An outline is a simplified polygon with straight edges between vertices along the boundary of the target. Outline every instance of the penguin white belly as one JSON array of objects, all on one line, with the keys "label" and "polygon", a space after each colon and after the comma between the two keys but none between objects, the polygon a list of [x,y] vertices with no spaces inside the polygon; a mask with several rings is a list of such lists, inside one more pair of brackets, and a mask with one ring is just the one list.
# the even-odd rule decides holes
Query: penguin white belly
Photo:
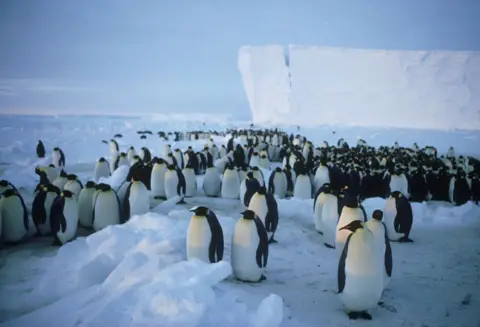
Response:
[{"label": "penguin white belly", "polygon": [[259,170],[255,170],[254,172],[253,170],[253,175],[256,180],[257,178],[257,180],[259,183],[261,187],[265,186],[265,182],[261,171]]},{"label": "penguin white belly", "polygon": [[400,192],[408,198],[409,198],[408,185],[408,181],[405,175],[403,173],[400,177]]},{"label": "penguin white belly", "polygon": [[314,183],[314,192],[316,193],[320,188],[322,186],[326,183],[330,183],[330,180],[328,168],[323,166],[319,166],[317,169],[314,180],[313,185]]},{"label": "penguin white belly", "polygon": [[238,170],[236,171],[238,171],[239,179],[240,183],[246,179],[247,175],[245,171],[240,169]]},{"label": "penguin white belly", "polygon": [[339,229],[347,225],[353,221],[358,220],[363,221],[364,218],[363,213],[360,208],[355,208],[343,207],[343,209],[338,222],[336,230],[335,243],[335,247],[339,256],[343,250],[346,241],[348,237],[352,232],[348,230],[341,230]]},{"label": "penguin white belly", "polygon": [[174,152],[174,154],[173,154],[177,162],[177,166],[179,169],[183,169],[184,167],[182,165],[182,160],[183,156],[181,152],[176,152],[178,151]]},{"label": "penguin white belly", "polygon": [[120,223],[120,210],[117,198],[112,190],[109,192],[101,192],[98,196],[94,206],[95,214],[95,218],[93,222],[93,227],[96,232],[106,227],[111,225],[115,225]]},{"label": "penguin white belly", "polygon": [[95,167],[94,174],[95,183],[96,182],[98,182],[102,177],[104,178],[108,178],[110,174],[110,170],[108,165],[107,162],[102,162],[104,163],[97,163]]},{"label": "penguin white belly", "polygon": [[124,202],[127,190],[131,182],[123,182],[117,190],[116,192],[120,203],[122,203]]},{"label": "penguin white belly", "polygon": [[221,190],[221,181],[220,177],[216,171],[215,167],[214,170],[215,171],[209,170],[213,168],[209,168],[209,169],[204,177],[203,182],[203,189],[206,195],[215,197],[219,195]]},{"label": "penguin white belly", "polygon": [[384,225],[380,222],[374,219],[369,219],[364,225],[373,233],[375,241],[375,246],[377,254],[377,258],[384,268],[383,281],[383,289],[386,288],[390,280],[390,278],[387,273],[385,263],[385,253],[386,249],[385,240],[385,229]]},{"label": "penguin white belly", "polygon": [[449,198],[451,203],[454,203],[454,195],[455,183],[456,179],[455,177],[451,177],[449,185]]},{"label": "penguin white belly", "polygon": [[119,155],[119,153],[115,152],[111,154],[110,168],[111,175],[112,174],[113,174],[115,170],[115,163]]},{"label": "penguin white belly", "polygon": [[320,193],[317,199],[315,206],[314,215],[314,219],[315,229],[319,232],[323,232],[323,231],[322,209],[327,199],[327,194],[323,193]]},{"label": "penguin white belly", "polygon": [[79,196],[82,189],[80,185],[77,181],[68,181],[65,185],[64,190],[67,190],[73,193],[74,197],[74,198],[77,202]]},{"label": "penguin white belly", "polygon": [[383,278],[380,263],[377,259],[377,255],[374,247],[363,237],[357,237],[361,235],[353,235],[349,243],[348,253],[345,263],[345,286],[340,296],[341,300],[347,309],[353,311],[365,311],[376,307],[383,291]]},{"label": "penguin white belly", "polygon": [[78,206],[75,199],[74,198],[70,199],[65,199],[65,203],[64,207],[63,212],[66,222],[66,229],[64,234],[61,229],[57,232],[57,236],[61,243],[64,244],[71,240],[75,237],[77,229],[78,221]]},{"label": "penguin white belly", "polygon": [[231,262],[234,275],[239,279],[245,281],[258,282],[264,272],[264,268],[260,268],[257,264],[256,259],[256,253],[260,241],[256,227],[255,222],[241,219],[236,224],[233,236],[232,245]]},{"label": "penguin white belly", "polygon": [[246,180],[243,180],[240,185],[239,195],[240,201],[244,206],[244,200],[245,194],[247,190],[246,184]]},{"label": "penguin white belly", "polygon": [[17,196],[13,196],[6,198],[1,196],[0,203],[0,208],[2,220],[1,222],[2,226],[2,235],[5,242],[17,242],[21,240],[26,236],[28,231],[25,227],[24,220],[24,210],[20,200]]},{"label": "penguin white belly", "polygon": [[95,192],[95,189],[91,189],[85,188],[80,193],[78,204],[78,215],[79,223],[82,227],[91,228],[93,219],[93,196]]},{"label": "penguin white belly", "polygon": [[177,188],[179,183],[179,180],[176,171],[167,171],[165,177],[164,185],[166,197],[167,199],[171,199],[178,196]]},{"label": "penguin white belly", "polygon": [[398,191],[402,192],[401,182],[400,178],[396,175],[391,175],[390,184],[389,183],[390,192],[393,192]]},{"label": "penguin white belly", "polygon": [[266,202],[266,198],[264,195],[260,195],[256,192],[252,197],[249,204],[248,209],[254,211],[259,218],[265,226],[265,220],[266,216],[268,213],[268,207]]},{"label": "penguin white belly", "polygon": [[274,194],[278,196],[281,199],[285,198],[286,196],[288,185],[287,179],[286,175],[282,172],[283,173],[276,173],[274,177],[273,184],[274,182]]},{"label": "penguin white belly", "polygon": [[240,184],[238,174],[236,170],[226,170],[223,176],[222,184],[221,186],[221,190],[222,198],[239,199],[240,191]]},{"label": "penguin white belly", "polygon": [[250,160],[249,166],[251,167],[255,167],[255,166],[259,167],[260,165],[260,160],[259,156],[253,156],[253,154]]},{"label": "penguin white belly", "polygon": [[63,177],[59,177],[55,179],[52,184],[60,189],[60,191],[63,191],[65,186],[68,181],[67,178]]},{"label": "penguin white belly", "polygon": [[321,216],[322,220],[323,234],[324,242],[330,246],[335,247],[336,229],[339,218],[338,211],[338,201],[337,197],[331,194],[326,194],[326,198],[324,203],[322,207],[322,212]]},{"label": "penguin white belly", "polygon": [[121,166],[130,166],[130,164],[127,157],[121,157],[118,162],[118,166],[117,168]]},{"label": "penguin white belly", "polygon": [[267,169],[271,169],[271,165],[269,160],[267,159],[269,158],[262,158],[261,160],[260,158],[259,166],[262,168]]},{"label": "penguin white belly", "polygon": [[150,211],[150,202],[147,188],[146,188],[142,182],[134,182],[131,187],[129,196],[130,212],[130,216],[138,215],[142,215]]},{"label": "penguin white belly", "polygon": [[155,164],[152,170],[151,179],[151,192],[152,196],[164,197],[166,196],[165,191],[165,178],[166,170],[167,170],[165,165],[159,165]]},{"label": "penguin white belly", "polygon": [[39,224],[38,227],[39,231],[42,235],[46,235],[50,233],[51,233],[50,220],[50,216],[51,208],[53,201],[56,197],[56,193],[52,192],[48,192],[45,198],[44,205],[45,210],[46,214],[46,219],[44,224]]},{"label": "penguin white belly", "polygon": [[59,152],[57,151],[53,151],[52,154],[52,163],[56,168],[60,167],[60,162],[61,156]]},{"label": "penguin white belly", "polygon": [[134,156],[136,155],[136,154],[135,150],[130,149],[127,153],[127,158],[131,166],[133,163]]},{"label": "penguin white belly", "polygon": [[186,187],[185,196],[187,197],[191,197],[195,196],[197,190],[197,186],[196,177],[194,172],[193,169],[185,169],[184,168],[183,173],[185,177]]},{"label": "penguin white belly", "polygon": [[386,202],[384,210],[383,222],[384,221],[387,231],[388,238],[392,241],[397,241],[404,236],[404,234],[398,233],[395,231],[394,224],[395,218],[397,214],[396,203],[395,199],[390,197],[389,197]]},{"label": "penguin white belly", "polygon": [[192,216],[188,229],[187,236],[187,260],[191,260],[195,258],[210,264],[209,253],[209,249],[212,237],[210,227],[206,218],[204,217]]},{"label": "penguin white belly", "polygon": [[296,180],[294,190],[294,197],[300,199],[311,199],[312,197],[312,187],[310,178],[306,175],[299,175],[297,179]]}]

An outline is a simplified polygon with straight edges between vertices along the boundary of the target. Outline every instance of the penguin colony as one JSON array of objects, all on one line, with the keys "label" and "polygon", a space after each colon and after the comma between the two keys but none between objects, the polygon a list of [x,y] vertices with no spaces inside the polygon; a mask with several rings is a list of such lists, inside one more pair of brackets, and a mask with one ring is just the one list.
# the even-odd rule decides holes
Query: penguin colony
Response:
[{"label": "penguin colony", "polygon": [[[96,231],[111,225],[126,223],[131,216],[144,214],[150,211],[150,196],[160,200],[177,199],[179,205],[198,193],[196,175],[204,175],[202,190],[206,196],[239,199],[245,208],[235,226],[231,247],[231,262],[235,278],[247,282],[259,282],[266,279],[264,274],[268,261],[269,245],[277,242],[274,236],[280,221],[276,198],[314,199],[312,227],[322,235],[325,246],[336,252],[338,260],[338,294],[350,319],[373,319],[367,311],[377,306],[393,272],[393,256],[390,242],[413,243],[410,234],[413,221],[411,202],[446,201],[458,206],[470,201],[478,203],[480,196],[480,161],[471,157],[456,156],[452,146],[446,155],[439,156],[435,147],[430,146],[420,149],[416,143],[410,148],[400,147],[397,142],[392,146],[371,147],[361,138],[353,148],[342,138],[334,146],[324,142],[317,147],[300,135],[289,135],[278,130],[228,130],[224,132],[158,132],[157,137],[168,142],[206,140],[203,150],[197,151],[190,147],[183,152],[165,142],[160,156],[153,158],[149,149],[143,146],[137,153],[134,146],[122,153],[115,138],[121,138],[122,134],[116,134],[112,140],[102,142],[109,145],[111,161],[100,157],[94,167],[92,180],[83,185],[76,175],[66,173],[65,168],[66,160],[62,150],[56,146],[51,152],[52,164],[34,169],[39,178],[31,210],[33,226],[29,224],[28,210],[22,197],[14,185],[4,180],[0,181],[0,235],[4,243],[16,244],[26,239],[29,229],[35,228],[37,236],[51,237],[54,245],[61,245],[75,239],[78,226]],[[190,208],[192,215],[186,234],[187,259],[197,259],[210,263],[222,261],[224,254],[224,238],[221,225],[215,213],[204,205]],[[125,180],[117,190],[99,180],[108,177],[122,165],[130,168]],[[371,217],[367,217],[361,201],[378,196],[387,200],[384,208],[375,210]],[[212,137],[231,135],[226,145],[217,146]],[[43,143],[39,141],[36,150],[38,158],[44,158],[46,153]],[[141,140],[153,135],[152,131],[138,131]],[[267,184],[262,170],[272,170]]]}]

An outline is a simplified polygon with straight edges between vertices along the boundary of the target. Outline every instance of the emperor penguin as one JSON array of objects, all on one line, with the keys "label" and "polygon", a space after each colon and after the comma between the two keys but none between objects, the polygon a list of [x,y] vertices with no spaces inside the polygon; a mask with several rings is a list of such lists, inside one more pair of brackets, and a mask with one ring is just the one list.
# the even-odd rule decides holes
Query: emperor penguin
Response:
[{"label": "emperor penguin", "polygon": [[267,265],[269,246],[267,232],[263,223],[256,215],[254,211],[247,210],[242,213],[242,218],[237,222],[234,230],[231,248],[231,263],[234,276],[239,280],[247,282],[259,282],[267,278],[263,275]]},{"label": "emperor penguin", "polygon": [[32,219],[35,226],[37,230],[38,235],[47,235],[51,233],[50,218],[51,209],[53,202],[56,197],[60,195],[60,189],[52,184],[48,184],[42,186],[39,191],[36,195],[33,201],[32,206]]},{"label": "emperor penguin", "polygon": [[314,204],[313,208],[314,214],[314,225],[316,230],[321,234],[323,234],[322,208],[327,198],[327,194],[331,193],[330,183],[325,183],[318,189],[314,198]]},{"label": "emperor penguin", "polygon": [[261,156],[260,154],[259,167],[270,170],[271,168],[271,164],[269,159],[267,155],[266,154],[262,154]]},{"label": "emperor penguin", "polygon": [[68,181],[68,174],[62,169],[58,177],[56,177],[52,184],[59,188],[61,192],[63,190],[65,186]]},{"label": "emperor penguin", "polygon": [[222,228],[214,212],[203,206],[199,206],[189,210],[195,214],[191,218],[188,228],[186,241],[187,253],[187,260],[198,259],[207,263],[214,263],[222,261],[224,252],[224,240]]},{"label": "emperor penguin", "polygon": [[123,204],[123,209],[122,211],[125,222],[131,217],[135,215],[142,215],[146,213],[150,210],[150,203],[149,198],[148,191],[146,187],[139,179],[139,175],[134,175],[133,180],[127,189]]},{"label": "emperor penguin", "polygon": [[354,220],[347,225],[342,227],[341,231],[347,230],[350,234],[347,238],[339,260],[338,269],[338,294],[347,312],[350,319],[359,319],[372,320],[371,315],[366,311],[376,307],[381,297],[383,290],[383,264],[378,258],[376,244],[374,235],[368,228],[364,228],[363,223],[359,220]]},{"label": "emperor penguin", "polygon": [[413,222],[413,213],[411,205],[407,198],[399,191],[393,191],[386,202],[384,212],[384,221],[389,239],[390,241],[407,242],[414,242],[409,237],[409,236]]},{"label": "emperor penguin", "polygon": [[264,178],[263,173],[258,166],[253,166],[251,169],[252,172],[254,177],[255,178],[259,181],[260,185],[261,186],[265,186],[265,182]]},{"label": "emperor penguin", "polygon": [[185,164],[184,162],[184,158],[183,154],[180,149],[177,148],[173,153],[174,156],[178,165],[178,168],[183,169],[187,166]]},{"label": "emperor penguin", "polygon": [[29,225],[28,212],[23,199],[16,189],[6,189],[0,199],[0,213],[2,229],[2,237],[5,243],[18,243],[26,236],[29,230]]},{"label": "emperor penguin", "polygon": [[181,170],[177,168],[175,164],[170,164],[167,168],[167,170],[165,174],[164,185],[166,197],[167,199],[171,199],[178,196],[180,197],[179,203],[184,203],[184,200],[186,188],[186,181],[184,176]]},{"label": "emperor penguin", "polygon": [[92,181],[88,181],[85,186],[80,192],[78,199],[78,213],[79,225],[85,228],[92,228],[93,222],[93,202],[94,196],[96,189],[96,184]]},{"label": "emperor penguin", "polygon": [[237,168],[237,171],[239,175],[239,179],[241,183],[247,176],[247,168],[245,167],[239,167],[241,168]]},{"label": "emperor penguin", "polygon": [[156,199],[162,199],[166,198],[165,189],[165,177],[167,169],[167,165],[163,159],[155,157],[152,161],[153,165],[151,176],[151,195]]},{"label": "emperor penguin", "polygon": [[260,166],[260,157],[258,152],[253,152],[249,162],[249,166],[251,167]]},{"label": "emperor penguin", "polygon": [[306,169],[302,169],[299,173],[296,179],[294,190],[294,194],[293,196],[298,199],[311,199],[312,197],[312,185],[311,180],[307,173]]},{"label": "emperor penguin", "polygon": [[52,161],[53,165],[57,168],[64,168],[65,166],[65,156],[63,152],[60,148],[56,147],[55,147],[52,152]]},{"label": "emperor penguin", "polygon": [[54,245],[62,245],[74,239],[76,234],[78,223],[78,205],[74,194],[68,190],[64,190],[60,195],[56,197],[52,204],[50,216],[50,222],[51,228],[54,238]]},{"label": "emperor penguin", "polygon": [[64,190],[67,190],[73,193],[75,200],[78,201],[78,198],[83,187],[83,185],[76,175],[74,174],[69,174],[67,177],[68,181],[65,185]]},{"label": "emperor penguin", "polygon": [[[321,211],[321,216],[322,222],[321,224],[323,232],[324,245],[328,248],[335,249],[335,245],[337,226],[339,219],[338,205],[339,199],[338,201],[337,193],[332,190],[331,187],[325,187],[322,191],[324,195],[324,200]],[[330,184],[324,184],[325,186]]]},{"label": "emperor penguin", "polygon": [[316,192],[326,183],[330,183],[330,171],[327,165],[326,159],[322,158],[318,167],[316,171],[313,183],[314,185],[314,192]]},{"label": "emperor penguin", "polygon": [[278,205],[275,198],[272,193],[267,193],[266,188],[263,186],[258,189],[258,190],[252,197],[248,206],[248,210],[253,210],[265,226],[267,233],[269,237],[269,243],[277,243],[274,237],[278,224],[279,216],[278,209]]},{"label": "emperor penguin", "polygon": [[232,164],[228,164],[226,169],[223,175],[221,188],[221,192],[222,198],[238,199],[240,192],[240,184],[238,172]]},{"label": "emperor penguin", "polygon": [[210,164],[203,179],[203,184],[202,186],[203,190],[208,197],[217,197],[220,195],[222,182],[220,176],[216,167]]},{"label": "emperor penguin", "polygon": [[112,173],[116,170],[121,166],[130,166],[130,164],[127,158],[127,155],[123,152],[121,152],[118,156],[114,162],[113,166],[113,170]]},{"label": "emperor penguin", "polygon": [[113,225],[125,222],[121,214],[120,202],[118,198],[116,193],[111,189],[110,185],[101,183],[96,186],[96,191],[94,196],[93,205],[93,228],[96,232],[108,226]]},{"label": "emperor penguin", "polygon": [[243,201],[245,208],[248,208],[250,201],[253,196],[260,188],[260,184],[256,178],[254,177],[252,172],[248,172],[247,175],[246,179],[241,183],[240,188],[240,200]]},{"label": "emperor penguin", "polygon": [[56,168],[52,165],[48,165],[50,166],[38,166],[35,168],[35,172],[40,178],[40,184],[46,184],[53,183],[58,176],[59,174]]},{"label": "emperor penguin", "polygon": [[16,187],[11,183],[6,180],[0,180],[0,197],[7,189],[11,189],[16,190]]},{"label": "emperor penguin", "polygon": [[286,175],[282,170],[280,167],[276,167],[274,171],[271,174],[269,178],[268,187],[268,192],[276,195],[281,199],[285,198],[287,193],[288,185],[288,183]]},{"label": "emperor penguin", "polygon": [[94,180],[99,183],[100,178],[107,178],[111,175],[110,172],[110,167],[108,162],[105,158],[101,157],[97,162],[95,166],[94,173]]},{"label": "emperor penguin", "polygon": [[43,143],[40,139],[37,144],[36,151],[38,159],[39,158],[44,158],[45,156],[45,148]]},{"label": "emperor penguin", "polygon": [[132,146],[130,146],[129,150],[127,152],[127,158],[131,166],[133,163],[133,158],[137,155],[134,147]]},{"label": "emperor penguin", "polygon": [[172,154],[171,145],[166,143],[163,146],[163,159],[166,160],[166,159],[171,152]]},{"label": "emperor penguin", "polygon": [[382,222],[383,214],[382,210],[377,209],[372,213],[372,218],[365,223],[365,227],[366,227],[373,233],[375,241],[375,247],[377,250],[378,260],[384,265],[383,288],[384,290],[388,285],[392,274],[393,268],[393,263],[391,246],[389,241],[385,224]]},{"label": "emperor penguin", "polygon": [[195,172],[190,164],[187,164],[183,170],[182,171],[183,174],[185,178],[186,187],[185,188],[185,197],[191,197],[195,196],[197,189],[197,184]]},{"label": "emperor penguin", "polygon": [[350,229],[341,229],[345,226],[356,220],[363,221],[364,219],[364,214],[359,205],[357,199],[354,195],[347,193],[342,201],[343,205],[337,225],[335,241],[335,247],[338,254],[342,253],[344,245],[350,233]]}]

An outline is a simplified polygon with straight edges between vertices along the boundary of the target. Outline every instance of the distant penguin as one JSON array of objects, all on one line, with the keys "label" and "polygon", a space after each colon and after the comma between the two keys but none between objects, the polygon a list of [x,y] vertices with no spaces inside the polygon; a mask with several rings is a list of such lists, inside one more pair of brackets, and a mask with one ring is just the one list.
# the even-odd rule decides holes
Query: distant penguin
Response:
[{"label": "distant penguin", "polygon": [[348,231],[349,235],[346,241],[340,257],[338,268],[338,294],[346,309],[350,319],[359,319],[372,320],[371,315],[366,311],[371,309],[376,308],[383,292],[383,275],[384,265],[378,258],[374,234],[368,228],[364,228],[362,222],[358,220],[354,220],[347,225],[341,228],[341,231]]},{"label": "distant penguin", "polygon": [[222,261],[224,252],[224,240],[222,228],[214,212],[203,206],[199,206],[189,210],[195,214],[191,218],[188,228],[186,244],[187,248],[187,260],[198,259],[207,263],[214,263]]},{"label": "distant penguin", "polygon": [[74,174],[69,174],[67,177],[68,180],[64,187],[64,190],[67,190],[73,193],[75,200],[78,201],[78,198],[83,187],[83,185],[76,175]]},{"label": "distant penguin", "polygon": [[258,166],[263,168],[266,169],[270,170],[271,168],[271,164],[269,159],[267,155],[266,154],[262,154],[260,157],[259,165]]},{"label": "distant penguin", "polygon": [[100,178],[108,178],[110,175],[110,167],[108,162],[105,158],[101,157],[97,162],[95,166],[94,173],[94,178],[95,182],[99,182]]},{"label": "distant penguin", "polygon": [[45,156],[45,148],[43,142],[40,140],[39,139],[36,149],[37,157],[40,158],[44,158]]},{"label": "distant penguin", "polygon": [[254,177],[259,181],[260,185],[261,186],[265,186],[265,182],[264,178],[263,173],[258,166],[253,166],[251,169],[252,172]]},{"label": "distant penguin", "polygon": [[65,156],[63,152],[60,148],[56,147],[55,147],[52,152],[52,161],[53,165],[57,168],[64,168],[65,166]]},{"label": "distant penguin", "polygon": [[407,198],[403,194],[397,191],[391,193],[390,197],[387,200],[385,206],[383,219],[387,230],[388,237],[391,241],[408,242],[414,242],[409,237],[409,236],[413,222],[413,213],[411,205]]},{"label": "distant penguin", "polygon": [[96,190],[94,197],[93,204],[93,227],[96,232],[108,226],[118,224],[124,221],[121,215],[120,203],[116,193],[111,189],[110,185],[106,184],[99,184],[96,186]]},{"label": "distant penguin", "polygon": [[384,273],[383,282],[384,280],[383,289],[385,289],[388,285],[392,274],[393,268],[393,263],[391,246],[389,241],[385,224],[382,222],[383,216],[383,212],[380,210],[375,210],[372,215],[372,219],[371,219],[365,223],[365,227],[366,227],[373,233],[375,241],[375,247],[377,250],[378,260],[383,263],[384,269]]},{"label": "distant penguin", "polygon": [[356,197],[352,195],[347,193],[343,201],[343,208],[341,211],[337,225],[335,243],[335,249],[339,255],[343,250],[344,245],[350,233],[350,229],[342,229],[343,227],[348,225],[352,222],[357,220],[364,221],[364,214],[360,208]]},{"label": "distant penguin", "polygon": [[181,170],[177,168],[174,164],[170,164],[167,168],[165,175],[164,185],[166,197],[167,199],[171,199],[178,196],[180,197],[179,203],[184,203],[184,200],[186,188],[186,183],[185,178]]},{"label": "distant penguin", "polygon": [[184,158],[183,154],[180,149],[175,149],[175,152],[174,150],[173,154],[176,160],[179,169],[184,169],[186,166],[184,162]]},{"label": "distant penguin", "polygon": [[127,158],[131,166],[132,164],[134,163],[132,163],[135,156],[137,155],[134,147],[132,146],[131,146],[128,151],[127,154]]},{"label": "distant penguin", "polygon": [[153,165],[151,176],[151,194],[155,199],[159,199],[166,198],[165,189],[165,176],[167,169],[167,165],[163,159],[155,157],[152,161]]},{"label": "distant penguin", "polygon": [[185,178],[186,187],[185,188],[185,197],[191,197],[195,196],[197,189],[197,184],[195,172],[190,164],[187,164],[183,170],[182,171],[183,174]]},{"label": "distant penguin", "polygon": [[52,184],[60,189],[60,191],[63,191],[65,186],[68,181],[68,174],[62,169],[58,177],[56,177]]},{"label": "distant penguin", "polygon": [[248,209],[254,211],[259,218],[265,226],[267,232],[267,236],[269,233],[269,243],[274,243],[278,242],[273,238],[277,228],[279,219],[278,205],[272,193],[266,193],[266,188],[263,186],[258,189],[258,190],[252,197],[249,204]]},{"label": "distant penguin", "polygon": [[285,198],[287,194],[288,187],[288,183],[286,174],[284,173],[280,167],[277,167],[271,174],[269,178],[268,188],[268,192],[276,195],[281,199]]},{"label": "distant penguin", "polygon": [[328,248],[335,249],[335,244],[337,228],[337,224],[339,219],[338,206],[338,199],[336,194],[329,188],[324,188],[323,193],[325,197],[322,207],[321,217],[322,221],[321,225],[323,232],[324,245]]},{"label": "distant penguin", "polygon": [[242,213],[242,217],[237,223],[234,230],[231,248],[231,263],[234,276],[239,280],[249,282],[259,282],[267,278],[263,275],[267,265],[269,248],[268,237],[265,227],[261,221],[252,210],[247,210]]},{"label": "distant penguin", "polygon": [[50,218],[51,209],[53,202],[56,197],[60,195],[60,189],[52,184],[46,184],[48,185],[43,185],[35,197],[32,204],[32,219],[35,226],[39,235],[47,235],[51,233]]},{"label": "distant penguin", "polygon": [[456,176],[452,178],[453,184],[452,197],[452,201],[456,206],[460,206],[466,203],[470,200],[471,196],[471,191],[466,175],[464,171],[458,171]]},{"label": "distant penguin", "polygon": [[226,169],[223,175],[221,188],[221,192],[222,198],[238,199],[240,191],[240,183],[238,173],[234,166],[229,164]]},{"label": "distant penguin", "polygon": [[316,170],[313,185],[314,183],[314,192],[317,192],[321,186],[322,187],[325,183],[330,183],[330,176],[329,174],[330,172],[325,159],[322,159],[320,164]]},{"label": "distant penguin", "polygon": [[93,206],[94,195],[96,190],[96,184],[92,181],[88,181],[85,186],[81,191],[78,200],[78,213],[79,225],[85,228],[93,228],[93,211],[94,207]]},{"label": "distant penguin", "polygon": [[316,230],[321,234],[323,234],[323,230],[322,209],[324,204],[327,198],[327,194],[331,193],[330,185],[329,183],[325,183],[318,189],[314,199],[314,204],[313,208],[314,214],[314,225]]},{"label": "distant penguin", "polygon": [[124,220],[127,221],[131,217],[135,215],[142,215],[148,212],[150,209],[149,195],[146,186],[142,182],[138,180],[139,176],[134,176],[132,182],[127,189],[123,204],[122,212]]},{"label": "distant penguin", "polygon": [[249,166],[251,167],[260,166],[260,157],[258,152],[253,152],[249,162]]},{"label": "distant penguin", "polygon": [[283,171],[284,172],[287,179],[287,193],[286,197],[290,197],[293,196],[294,192],[294,188],[296,180],[296,176],[294,171],[292,170],[290,165],[286,165]]},{"label": "distant penguin", "polygon": [[208,197],[216,197],[220,195],[222,182],[219,174],[217,168],[212,165],[210,165],[207,169],[206,173],[203,179],[203,184],[202,186],[203,190]]},{"label": "distant penguin", "polygon": [[249,206],[251,199],[256,192],[261,188],[260,184],[256,178],[254,177],[252,172],[248,172],[247,175],[246,179],[241,183],[240,190],[240,199],[243,203],[246,208]]},{"label": "distant penguin", "polygon": [[147,163],[151,161],[151,154],[150,150],[146,147],[142,147],[140,150],[140,154],[139,155],[142,160]]},{"label": "distant penguin", "polygon": [[294,198],[301,199],[311,199],[312,197],[312,185],[310,177],[308,176],[306,172],[303,171],[297,176],[294,189]]},{"label": "distant penguin", "polygon": [[62,245],[74,239],[77,231],[78,221],[78,205],[73,193],[68,190],[65,190],[53,200],[50,216],[50,222],[51,228],[54,238],[54,245]]},{"label": "distant penguin", "polygon": [[[0,180],[0,197],[6,190],[11,189],[16,190],[16,187],[12,184],[6,180]],[[47,182],[46,184],[48,184]]]},{"label": "distant penguin", "polygon": [[29,228],[28,212],[22,197],[16,189],[7,189],[0,198],[0,213],[2,229],[2,237],[5,243],[15,243],[19,242],[27,235]]}]

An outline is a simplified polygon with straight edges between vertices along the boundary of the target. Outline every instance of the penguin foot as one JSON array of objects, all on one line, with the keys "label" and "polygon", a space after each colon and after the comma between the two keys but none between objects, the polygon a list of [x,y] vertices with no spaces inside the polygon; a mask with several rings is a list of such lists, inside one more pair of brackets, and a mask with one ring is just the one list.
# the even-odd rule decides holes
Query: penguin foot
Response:
[{"label": "penguin foot", "polygon": [[372,320],[372,316],[370,314],[365,311],[364,311],[360,313],[360,318],[361,318],[365,320]]},{"label": "penguin foot", "polygon": [[322,231],[318,231],[318,232],[320,235],[324,235],[324,233]]},{"label": "penguin foot", "polygon": [[176,203],[179,204],[185,204],[187,203],[183,200],[185,199],[183,199],[178,202]]},{"label": "penguin foot", "polygon": [[349,312],[348,315],[350,320],[355,320],[359,317],[359,313],[357,312]]},{"label": "penguin foot", "polygon": [[383,301],[379,301],[378,304],[379,306],[383,306],[384,304],[384,302]]},{"label": "penguin foot", "polygon": [[262,275],[259,280],[259,282],[263,281],[267,279],[264,275]]},{"label": "penguin foot", "polygon": [[400,244],[401,243],[411,243],[415,242],[411,239],[405,236],[399,239]]},{"label": "penguin foot", "polygon": [[52,246],[56,246],[57,247],[62,246],[62,243],[57,239],[56,239],[52,242]]},{"label": "penguin foot", "polygon": [[274,243],[278,243],[279,242],[272,237],[270,238],[268,243],[270,244]]},{"label": "penguin foot", "polygon": [[166,197],[159,196],[155,196],[154,199],[157,200],[166,200]]},{"label": "penguin foot", "polygon": [[327,248],[334,249],[335,249],[335,246],[329,245],[331,244],[324,243],[324,244]]}]

